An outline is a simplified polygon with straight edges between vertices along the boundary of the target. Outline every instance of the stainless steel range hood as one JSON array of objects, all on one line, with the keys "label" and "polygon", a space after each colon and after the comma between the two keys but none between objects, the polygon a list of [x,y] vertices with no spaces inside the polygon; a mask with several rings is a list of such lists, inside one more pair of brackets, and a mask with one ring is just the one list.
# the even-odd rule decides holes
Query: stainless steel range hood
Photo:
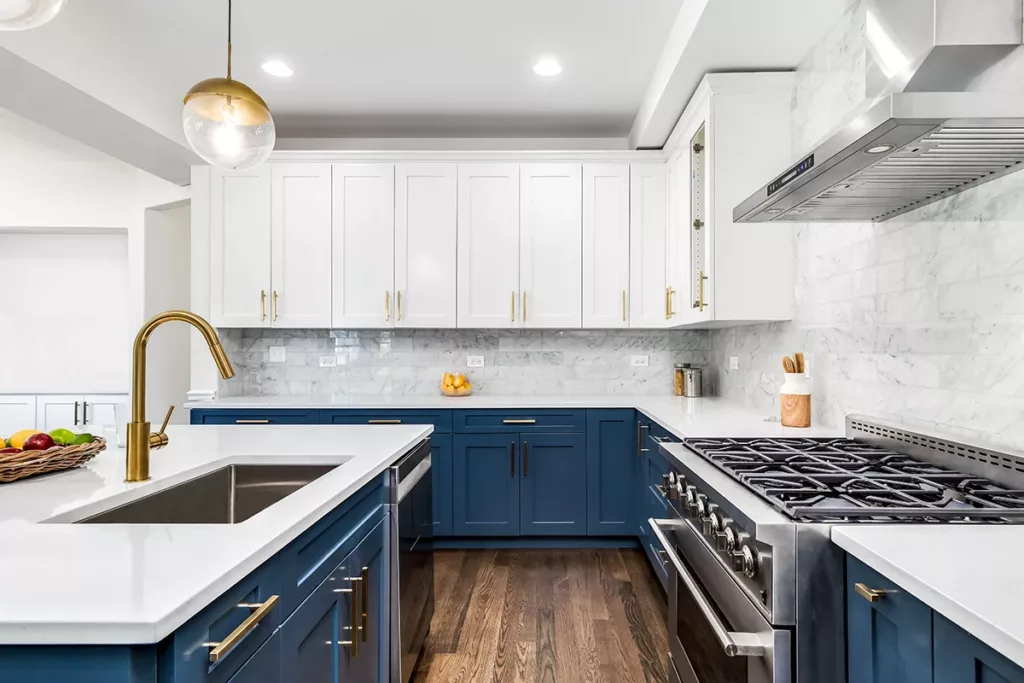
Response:
[{"label": "stainless steel range hood", "polygon": [[795,221],[806,222],[885,220],[1024,167],[1024,92],[964,92],[984,72],[1022,45],[1022,0],[870,0],[864,3],[867,48],[866,85],[869,98],[848,123],[734,209],[735,222]]}]

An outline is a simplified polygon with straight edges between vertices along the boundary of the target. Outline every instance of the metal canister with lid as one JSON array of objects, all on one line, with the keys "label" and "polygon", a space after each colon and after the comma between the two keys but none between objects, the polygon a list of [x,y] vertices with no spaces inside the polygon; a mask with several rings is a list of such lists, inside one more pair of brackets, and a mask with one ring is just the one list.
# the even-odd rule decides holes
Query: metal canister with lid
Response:
[{"label": "metal canister with lid", "polygon": [[688,363],[679,363],[674,365],[674,392],[676,396],[693,397],[703,397],[702,375],[702,369],[693,367]]}]

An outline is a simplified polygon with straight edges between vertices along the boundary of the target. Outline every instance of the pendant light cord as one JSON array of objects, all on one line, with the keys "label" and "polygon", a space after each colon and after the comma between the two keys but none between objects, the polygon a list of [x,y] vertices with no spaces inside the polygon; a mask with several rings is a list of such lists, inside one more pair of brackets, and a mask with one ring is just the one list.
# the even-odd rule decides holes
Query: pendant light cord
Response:
[{"label": "pendant light cord", "polygon": [[227,79],[231,81],[232,75],[232,0],[228,0],[228,49],[227,72]]}]

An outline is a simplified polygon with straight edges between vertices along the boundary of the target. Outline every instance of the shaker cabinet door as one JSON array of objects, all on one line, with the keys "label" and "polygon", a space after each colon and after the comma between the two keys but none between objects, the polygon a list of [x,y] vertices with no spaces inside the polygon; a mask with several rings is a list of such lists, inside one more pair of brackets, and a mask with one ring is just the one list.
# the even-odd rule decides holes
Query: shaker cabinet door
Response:
[{"label": "shaker cabinet door", "polygon": [[519,434],[457,434],[455,440],[453,470],[454,493],[453,498],[453,530],[455,536],[515,536],[519,534]]},{"label": "shaker cabinet door", "polygon": [[459,164],[458,186],[458,327],[463,328],[508,328],[521,326],[521,316],[519,312],[520,238],[519,169],[518,164]]},{"label": "shaker cabinet door", "polygon": [[631,165],[630,196],[630,328],[655,328],[667,326],[671,318],[671,304],[667,278],[666,237],[666,167],[664,163],[646,163]]},{"label": "shaker cabinet door", "polygon": [[520,490],[520,533],[527,536],[560,535],[583,536],[587,531],[586,434],[522,434],[520,438]]},{"label": "shaker cabinet door", "polygon": [[633,532],[636,481],[639,468],[637,425],[635,411],[627,409],[592,409],[587,411],[587,464],[586,469],[588,517],[587,533],[591,536],[630,536]]},{"label": "shaker cabinet door", "polygon": [[210,261],[211,323],[217,327],[253,328],[270,326],[271,262],[271,208],[272,164],[265,164],[248,171],[233,171],[211,170],[210,216]]},{"label": "shaker cabinet door", "polygon": [[333,254],[333,305],[332,326],[345,328],[386,328],[394,325],[394,166],[390,164],[357,164],[333,164],[332,250]]},{"label": "shaker cabinet door", "polygon": [[934,612],[934,683],[1024,683],[1024,669],[997,652],[939,614]]},{"label": "shaker cabinet door", "polygon": [[457,232],[457,166],[453,164],[400,164],[396,166],[395,265],[395,327],[454,328],[456,324],[457,300],[456,278]]},{"label": "shaker cabinet door", "polygon": [[270,304],[271,326],[281,328],[329,328],[331,324],[332,261],[331,256],[332,226],[331,165],[327,164],[289,163],[272,163],[272,282]]},{"label": "shaker cabinet door", "polygon": [[583,164],[583,316],[582,323],[584,328],[617,328],[628,327],[628,316],[630,277],[630,175],[629,164]]},{"label": "shaker cabinet door", "polygon": [[520,316],[524,326],[534,328],[578,328],[582,326],[582,168],[580,164],[539,163],[521,165],[520,170]]}]

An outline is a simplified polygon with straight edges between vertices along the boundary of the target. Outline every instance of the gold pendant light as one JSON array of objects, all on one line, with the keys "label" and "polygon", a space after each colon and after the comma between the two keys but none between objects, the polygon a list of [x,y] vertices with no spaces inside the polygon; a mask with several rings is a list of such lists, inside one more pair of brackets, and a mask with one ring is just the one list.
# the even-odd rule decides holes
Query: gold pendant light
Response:
[{"label": "gold pendant light", "polygon": [[243,83],[232,79],[231,32],[231,0],[228,0],[228,44],[227,77],[206,79],[193,86],[184,98],[182,122],[186,139],[194,151],[213,166],[226,170],[242,170],[252,168],[264,162],[274,147],[276,136],[274,121],[267,105],[257,93]]},{"label": "gold pendant light", "polygon": [[0,0],[0,31],[26,30],[41,26],[52,20],[63,7],[67,0]]}]

